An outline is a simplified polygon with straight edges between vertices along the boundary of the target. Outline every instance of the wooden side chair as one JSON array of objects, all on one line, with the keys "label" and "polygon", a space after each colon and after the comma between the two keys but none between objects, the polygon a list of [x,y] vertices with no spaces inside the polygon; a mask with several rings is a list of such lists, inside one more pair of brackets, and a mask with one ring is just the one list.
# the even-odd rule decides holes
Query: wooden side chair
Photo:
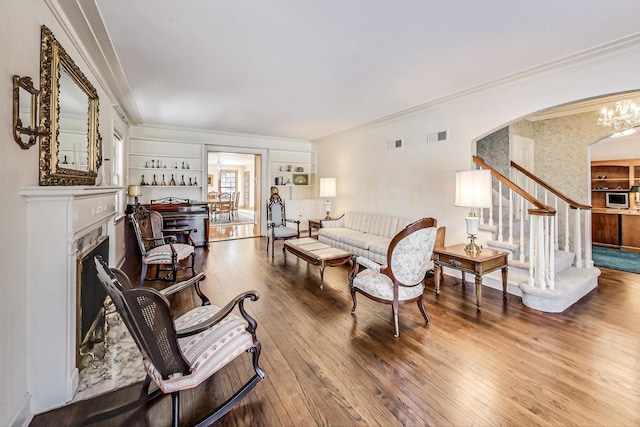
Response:
[{"label": "wooden side chair", "polygon": [[[391,241],[387,255],[387,264],[382,266],[362,256],[353,256],[353,266],[349,276],[349,285],[353,302],[351,313],[355,314],[357,303],[356,294],[359,293],[375,301],[391,305],[394,324],[394,336],[399,337],[398,309],[400,305],[416,302],[427,325],[430,321],[424,305],[423,300],[425,274],[429,266],[437,234],[435,218],[424,218],[411,224],[397,234]],[[359,271],[364,266],[365,270]]]},{"label": "wooden side chair", "polygon": [[219,199],[217,215],[227,214],[227,220],[231,220],[231,216],[232,206],[233,202],[231,193],[225,192],[219,194]]},{"label": "wooden side chair", "polygon": [[[271,246],[272,260],[274,257],[274,245],[276,240],[286,240],[294,238],[299,238],[300,234],[300,220],[286,219],[286,212],[285,203],[278,193],[273,193],[271,196],[267,205],[267,255],[269,252],[269,243]],[[283,244],[283,254],[285,249]]]},{"label": "wooden side chair", "polygon": [[[140,285],[142,286],[146,278],[149,265],[156,265],[156,271],[155,280],[166,280],[177,281],[177,271],[184,269],[192,269],[192,276],[196,276],[195,267],[195,244],[190,235],[190,229],[186,229],[188,243],[178,243],[175,235],[164,236],[162,229],[164,220],[159,212],[148,210],[138,203],[130,216],[142,258]],[[181,262],[190,257],[189,265],[182,267]],[[167,273],[164,277],[160,273]],[[162,266],[170,266],[163,269]]]},{"label": "wooden side chair", "polygon": [[[98,277],[115,305],[117,311],[142,354],[147,377],[143,383],[143,389],[138,399],[92,414],[83,421],[83,425],[107,419],[138,407],[166,394],[170,394],[172,398],[172,426],[178,427],[180,419],[180,391],[196,388],[238,357],[247,352],[251,354],[255,374],[229,398],[194,425],[209,426],[227,413],[261,381],[265,374],[259,365],[261,345],[256,336],[257,323],[246,311],[244,306],[245,300],[256,301],[259,297],[256,291],[248,291],[240,294],[223,307],[208,305],[195,308],[173,320],[168,300],[159,292],[154,289],[141,287],[125,288],[101,257],[97,256],[95,260]],[[237,306],[240,316],[232,312]],[[157,386],[152,388],[152,382]]]}]

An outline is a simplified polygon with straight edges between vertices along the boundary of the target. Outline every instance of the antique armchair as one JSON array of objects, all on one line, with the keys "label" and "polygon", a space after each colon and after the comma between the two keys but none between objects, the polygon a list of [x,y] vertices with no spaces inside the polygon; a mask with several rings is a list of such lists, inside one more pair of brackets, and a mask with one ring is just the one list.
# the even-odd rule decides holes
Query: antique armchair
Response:
[{"label": "antique armchair", "polygon": [[[391,305],[394,324],[394,336],[399,337],[399,328],[398,313],[399,305],[415,302],[428,325],[430,321],[423,302],[424,280],[429,265],[437,234],[436,225],[436,220],[432,218],[424,218],[411,224],[397,234],[392,240],[388,249],[386,266],[382,266],[364,257],[354,255],[352,269],[349,275],[349,285],[353,303],[351,314],[355,314],[357,303],[355,294],[359,293],[375,301]],[[365,270],[359,271],[363,265]]]},{"label": "antique armchair", "polygon": [[231,216],[235,219],[239,219],[239,208],[240,196],[240,192],[235,192],[233,195],[233,201],[231,209]]},{"label": "antique armchair", "polygon": [[[211,305],[196,307],[174,320],[167,299],[155,289],[137,287],[128,289],[122,286],[117,277],[99,255],[95,259],[98,276],[115,306],[117,311],[142,354],[147,375],[140,396],[135,400],[92,414],[83,421],[82,425],[104,420],[131,410],[166,394],[172,394],[172,426],[178,427],[180,419],[180,391],[192,389],[200,385],[225,366],[245,352],[251,353],[254,375],[231,396],[194,426],[209,426],[227,413],[262,380],[265,374],[259,365],[261,346],[255,335],[257,323],[244,309],[245,299],[256,301],[259,297],[256,291],[247,291],[237,296],[222,308]],[[236,305],[242,317],[232,313]],[[152,387],[153,382],[158,388]]]},{"label": "antique armchair", "polygon": [[[300,227],[300,221],[286,218],[286,210],[284,200],[276,193],[271,195],[267,207],[267,254],[269,251],[269,244],[271,243],[272,260],[274,257],[274,248],[275,240],[285,240],[300,237],[299,225]],[[285,250],[283,245],[283,254]]]},{"label": "antique armchair", "polygon": [[[148,210],[138,203],[130,217],[141,254],[142,262],[140,282],[141,287],[146,279],[148,265],[156,265],[155,279],[177,281],[177,271],[184,269],[191,269],[192,275],[196,275],[194,264],[195,260],[195,245],[190,235],[191,229],[184,229],[188,243],[178,243],[175,235],[164,236],[162,229],[163,221],[161,214],[155,211]],[[181,262],[190,257],[190,264],[182,267]],[[162,272],[166,273],[165,277],[159,276]],[[161,268],[168,265],[170,268]]]}]

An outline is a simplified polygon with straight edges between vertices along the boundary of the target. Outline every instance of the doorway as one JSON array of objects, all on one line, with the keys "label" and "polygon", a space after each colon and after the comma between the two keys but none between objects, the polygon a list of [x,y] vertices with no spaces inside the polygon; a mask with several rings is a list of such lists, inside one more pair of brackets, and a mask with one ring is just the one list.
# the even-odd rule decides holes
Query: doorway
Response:
[{"label": "doorway", "polygon": [[207,152],[207,195],[210,211],[210,242],[243,238],[259,237],[261,233],[260,227],[261,219],[260,215],[261,197],[261,154],[217,150]]}]

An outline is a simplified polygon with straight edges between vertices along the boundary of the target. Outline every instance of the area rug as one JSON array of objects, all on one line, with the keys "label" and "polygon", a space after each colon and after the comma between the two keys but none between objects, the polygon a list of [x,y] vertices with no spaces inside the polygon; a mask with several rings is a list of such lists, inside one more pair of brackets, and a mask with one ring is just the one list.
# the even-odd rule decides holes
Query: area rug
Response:
[{"label": "area rug", "polygon": [[228,216],[224,215],[218,215],[217,218],[213,218],[210,223],[210,227],[220,226],[233,225],[254,224],[255,220],[255,212],[251,210],[239,210],[238,217],[229,218]]},{"label": "area rug", "polygon": [[595,266],[600,267],[640,274],[640,253],[624,252],[619,250],[594,246],[592,249],[592,256]]}]

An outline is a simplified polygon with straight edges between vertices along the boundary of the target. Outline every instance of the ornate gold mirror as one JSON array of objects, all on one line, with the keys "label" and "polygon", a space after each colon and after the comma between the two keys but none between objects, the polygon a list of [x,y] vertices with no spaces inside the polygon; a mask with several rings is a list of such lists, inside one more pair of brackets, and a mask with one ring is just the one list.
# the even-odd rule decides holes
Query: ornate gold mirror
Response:
[{"label": "ornate gold mirror", "polygon": [[40,117],[41,126],[45,132],[41,138],[40,149],[40,185],[94,185],[101,162],[101,139],[98,129],[98,118],[99,102],[97,91],[73,61],[46,26],[42,26],[41,37],[41,86]]},{"label": "ornate gold mirror", "polygon": [[38,136],[45,132],[39,129],[37,120],[38,96],[39,91],[35,89],[31,77],[25,76],[21,77],[14,74],[13,79],[13,119],[14,139],[22,149],[27,149],[36,144]]}]

